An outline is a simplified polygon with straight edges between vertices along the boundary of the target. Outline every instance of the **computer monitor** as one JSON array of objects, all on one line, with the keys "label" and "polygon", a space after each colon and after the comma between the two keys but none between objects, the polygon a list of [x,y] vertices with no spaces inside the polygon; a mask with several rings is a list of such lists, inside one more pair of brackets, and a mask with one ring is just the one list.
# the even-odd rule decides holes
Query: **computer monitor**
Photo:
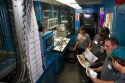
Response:
[{"label": "computer monitor", "polygon": [[42,41],[44,52],[48,52],[49,51],[54,47],[54,43],[53,32],[51,31],[49,31],[45,33],[42,35]]},{"label": "computer monitor", "polygon": [[48,48],[52,46],[53,44],[53,36],[48,37],[45,41],[46,47]]}]

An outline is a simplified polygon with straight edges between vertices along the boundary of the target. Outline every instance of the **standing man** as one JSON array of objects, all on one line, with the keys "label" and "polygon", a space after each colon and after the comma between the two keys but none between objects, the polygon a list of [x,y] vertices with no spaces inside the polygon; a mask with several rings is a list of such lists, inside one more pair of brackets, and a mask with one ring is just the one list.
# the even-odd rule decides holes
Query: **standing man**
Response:
[{"label": "standing man", "polygon": [[[105,38],[104,47],[104,48],[107,54],[107,56],[103,65],[104,66],[102,66],[98,68],[93,68],[93,70],[97,72],[101,72],[100,79],[101,80],[114,80],[115,78],[115,76],[117,73],[113,67],[112,69],[112,63],[111,54],[114,48],[115,49],[118,45],[118,40],[114,38],[107,38],[106,40]],[[96,83],[94,79],[92,79],[95,83]],[[107,83],[106,81],[105,83]]]},{"label": "standing man", "polygon": [[110,33],[108,28],[101,28],[99,32],[99,34],[96,34],[92,42],[91,52],[95,55],[98,59],[95,63],[90,66],[93,67],[97,67],[102,66],[103,63],[106,57],[106,53],[103,47],[106,37],[107,39],[109,34]]},{"label": "standing man", "polygon": [[[96,78],[92,78],[92,81],[95,83],[125,83],[125,47],[120,46],[118,47],[117,48],[113,50],[112,55],[112,65],[113,67],[117,72],[116,76],[115,74],[115,79],[108,81],[110,80],[101,80]],[[108,77],[111,78],[109,77],[110,73],[106,76]]]},{"label": "standing man", "polygon": [[85,51],[86,48],[90,48],[91,46],[91,39],[89,35],[90,34],[87,34],[84,26],[81,26],[80,28],[80,32],[77,37],[77,42],[76,40],[75,48],[77,48],[79,54]]}]

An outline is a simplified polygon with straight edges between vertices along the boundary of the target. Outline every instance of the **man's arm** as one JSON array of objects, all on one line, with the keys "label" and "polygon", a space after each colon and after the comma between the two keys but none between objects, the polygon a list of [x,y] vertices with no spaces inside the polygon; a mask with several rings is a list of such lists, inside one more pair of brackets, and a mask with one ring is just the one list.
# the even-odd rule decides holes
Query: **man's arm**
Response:
[{"label": "man's arm", "polygon": [[97,68],[91,68],[96,72],[101,72],[102,70],[102,66]]},{"label": "man's arm", "polygon": [[76,43],[74,49],[76,49],[78,44],[78,41],[76,41]]},{"label": "man's arm", "polygon": [[114,83],[114,81],[108,81],[102,80],[95,78],[91,78],[93,82],[94,83]]}]

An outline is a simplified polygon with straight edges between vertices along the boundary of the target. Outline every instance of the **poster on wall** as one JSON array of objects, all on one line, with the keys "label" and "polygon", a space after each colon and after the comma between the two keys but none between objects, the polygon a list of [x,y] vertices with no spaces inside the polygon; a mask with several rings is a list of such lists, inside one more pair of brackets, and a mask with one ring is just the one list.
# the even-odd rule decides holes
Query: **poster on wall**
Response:
[{"label": "poster on wall", "polygon": [[106,21],[104,26],[109,28],[111,35],[112,33],[112,29],[113,17],[113,13],[106,13]]},{"label": "poster on wall", "polygon": [[104,23],[104,8],[102,6],[100,9],[100,18],[99,22],[100,28],[103,27]]}]

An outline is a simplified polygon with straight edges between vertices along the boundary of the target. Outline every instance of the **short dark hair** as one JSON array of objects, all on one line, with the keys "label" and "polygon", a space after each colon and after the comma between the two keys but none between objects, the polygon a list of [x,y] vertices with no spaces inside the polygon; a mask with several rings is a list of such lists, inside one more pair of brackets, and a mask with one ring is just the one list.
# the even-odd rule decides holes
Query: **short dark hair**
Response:
[{"label": "short dark hair", "polygon": [[45,29],[44,28],[42,24],[40,24],[38,31],[41,32]]},{"label": "short dark hair", "polygon": [[112,37],[109,37],[104,40],[106,41],[107,40],[111,41],[113,45],[117,45],[118,47],[119,43],[118,40],[116,38]]},{"label": "short dark hair", "polygon": [[125,61],[117,57],[115,57],[113,56],[112,58],[117,61],[117,62],[123,66],[125,66]]},{"label": "short dark hair", "polygon": [[104,31],[106,34],[110,34],[110,31],[108,27],[104,27]]},{"label": "short dark hair", "polygon": [[105,27],[101,28],[100,32],[103,33],[105,33],[107,37],[109,36],[110,32],[109,28],[108,27]]},{"label": "short dark hair", "polygon": [[80,30],[85,31],[85,29],[86,31],[85,26],[82,25],[80,28]]}]

